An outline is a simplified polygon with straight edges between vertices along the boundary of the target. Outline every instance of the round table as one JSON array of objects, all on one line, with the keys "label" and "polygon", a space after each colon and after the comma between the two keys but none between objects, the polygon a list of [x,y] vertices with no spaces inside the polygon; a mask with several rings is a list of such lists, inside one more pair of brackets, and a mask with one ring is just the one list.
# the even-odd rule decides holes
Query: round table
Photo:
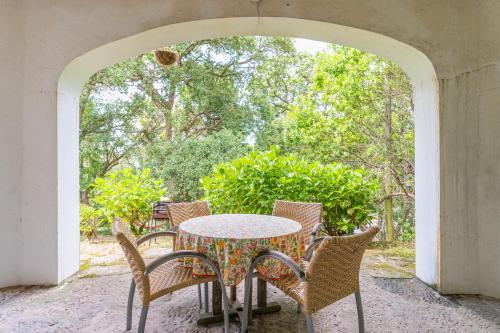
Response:
[{"label": "round table", "polygon": [[[176,243],[179,250],[193,250],[205,254],[211,259],[218,263],[226,286],[234,286],[240,283],[245,277],[252,260],[259,252],[266,249],[279,251],[287,255],[297,262],[303,257],[305,249],[301,225],[295,221],[277,216],[246,214],[224,214],[199,217],[190,219],[180,224]],[[291,274],[287,266],[274,259],[268,259],[257,267],[260,273],[271,279],[277,279],[285,275]],[[200,275],[213,275],[210,269],[196,260],[187,262],[185,263],[193,268],[193,274]]]}]

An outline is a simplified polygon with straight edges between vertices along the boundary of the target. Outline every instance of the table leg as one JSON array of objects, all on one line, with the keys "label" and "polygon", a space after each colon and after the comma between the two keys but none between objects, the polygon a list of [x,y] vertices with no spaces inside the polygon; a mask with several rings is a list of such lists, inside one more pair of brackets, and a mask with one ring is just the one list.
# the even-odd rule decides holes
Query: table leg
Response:
[{"label": "table leg", "polygon": [[268,306],[267,305],[267,282],[259,278],[257,278],[257,305],[259,308]]},{"label": "table leg", "polygon": [[[197,323],[201,326],[207,326],[211,324],[219,323],[223,322],[222,297],[222,291],[218,282],[213,282],[212,287],[212,312],[208,313],[201,313]],[[266,292],[267,290],[267,286],[265,281],[258,279],[257,285],[258,293],[257,297],[258,301],[257,307],[250,306],[249,321],[256,314],[265,314],[280,311],[281,307],[279,304],[273,302],[268,304]],[[230,319],[237,318],[241,321],[241,316],[244,310],[239,302],[236,298],[236,287],[231,287],[230,299],[233,299],[233,289],[234,291],[234,300],[229,309],[229,315]]]},{"label": "table leg", "polygon": [[234,303],[236,300],[237,286],[231,286],[230,289],[230,303]]},{"label": "table leg", "polygon": [[217,282],[213,282],[212,285],[212,311],[213,315],[215,315],[222,314],[222,291],[219,283]]},{"label": "table leg", "polygon": [[209,311],[209,302],[208,304],[209,296],[209,285],[208,283],[204,283],[204,290],[205,312],[208,313]]},{"label": "table leg", "polygon": [[[252,311],[253,306],[253,302],[252,298],[253,292],[253,282],[250,287],[250,297],[249,304],[248,315],[248,319],[249,325],[252,321],[253,317],[253,309]],[[246,310],[244,309],[243,309],[244,311]]]},{"label": "table leg", "polygon": [[212,282],[212,312],[201,313],[197,323],[202,326],[207,326],[211,324],[222,322],[224,321],[222,306],[222,291],[219,282]]}]

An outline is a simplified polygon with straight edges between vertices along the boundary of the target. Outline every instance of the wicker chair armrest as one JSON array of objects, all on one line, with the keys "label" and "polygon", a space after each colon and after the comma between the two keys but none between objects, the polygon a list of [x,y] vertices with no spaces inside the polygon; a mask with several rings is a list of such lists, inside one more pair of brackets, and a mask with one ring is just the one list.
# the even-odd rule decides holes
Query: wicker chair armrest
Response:
[{"label": "wicker chair armrest", "polygon": [[267,258],[272,258],[276,259],[280,261],[289,267],[292,271],[301,281],[305,281],[305,272],[293,259],[286,255],[280,252],[276,251],[265,250],[261,251],[253,261],[250,268],[249,272],[253,272],[258,264],[262,261]]},{"label": "wicker chair armrest", "polygon": [[322,223],[316,223],[313,227],[310,233],[310,238],[308,246],[309,246],[314,243],[314,240],[319,236],[321,229],[323,225]]},{"label": "wicker chair armrest", "polygon": [[146,241],[152,239],[152,238],[161,237],[167,236],[175,238],[177,235],[177,233],[173,231],[160,231],[158,232],[150,233],[141,237],[137,240],[137,245],[140,245]]},{"label": "wicker chair armrest", "polygon": [[318,237],[320,238],[315,238],[309,245],[306,250],[305,259],[306,261],[310,261],[312,257],[313,253],[316,248],[325,238],[326,237]]},{"label": "wicker chair armrest", "polygon": [[317,237],[323,225],[322,223],[316,223],[313,227],[310,233],[311,239]]}]

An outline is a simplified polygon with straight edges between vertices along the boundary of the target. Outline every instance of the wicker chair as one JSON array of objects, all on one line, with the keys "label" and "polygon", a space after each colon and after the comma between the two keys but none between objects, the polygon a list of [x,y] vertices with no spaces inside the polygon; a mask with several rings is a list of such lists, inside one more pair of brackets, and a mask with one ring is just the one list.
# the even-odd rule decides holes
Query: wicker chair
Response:
[{"label": "wicker chair", "polygon": [[[362,257],[368,245],[380,229],[377,227],[372,227],[366,231],[356,235],[340,237],[326,237],[316,239],[314,243],[308,247],[307,252],[314,252],[311,260],[307,267],[302,268],[286,255],[275,251],[263,251],[253,261],[250,268],[253,271],[258,263],[267,258],[273,258],[281,261],[291,268],[294,274],[284,278],[276,280],[269,279],[259,273],[259,278],[275,286],[298,302],[303,305],[308,333],[313,333],[312,314],[333,303],[349,295],[354,293],[357,306],[359,331],[364,333],[364,321],[359,286],[359,274]],[[248,312],[251,296],[252,275],[248,275],[245,282],[244,315],[242,326],[242,332],[246,332],[248,325]]]},{"label": "wicker chair", "polygon": [[322,203],[311,203],[293,202],[281,200],[276,200],[273,209],[272,215],[291,219],[298,222],[302,225],[305,236],[306,245],[312,243],[317,236],[321,225],[322,213]]},{"label": "wicker chair", "polygon": [[[130,232],[128,226],[118,219],[113,222],[112,231],[122,248],[131,269],[133,277],[130,287],[127,309],[126,326],[127,331],[131,329],[132,319],[132,309],[135,290],[137,288],[139,294],[142,301],[142,309],[139,323],[138,332],[142,333],[144,332],[147,315],[150,303],[154,300],[164,295],[190,286],[217,281],[220,283],[223,295],[224,315],[224,331],[229,333],[228,300],[225,290],[221,273],[216,264],[209,260],[206,255],[193,251],[178,251],[167,254],[158,258],[146,265],[138,249],[139,245],[153,237],[164,236],[175,237],[175,233],[170,231],[165,231],[149,234],[137,240]],[[217,276],[201,277],[193,277],[191,269],[183,267],[177,259],[186,257],[196,257],[206,264],[215,272]]]},{"label": "wicker chair", "polygon": [[[185,221],[192,218],[203,216],[212,215],[207,201],[195,201],[193,202],[180,202],[176,203],[170,202],[166,205],[167,209],[168,216],[170,223],[170,230],[176,232],[180,224]],[[208,293],[208,282],[204,286],[205,312],[209,312]],[[201,289],[201,285],[198,285],[198,294],[199,304],[200,310],[203,306],[202,302]],[[174,239],[174,248],[175,246],[175,237]]]},{"label": "wicker chair", "polygon": [[189,219],[197,217],[210,215],[211,213],[209,206],[207,201],[195,201],[193,202],[186,202],[172,203],[168,203],[167,208],[171,225],[171,229],[176,229],[183,222]]}]

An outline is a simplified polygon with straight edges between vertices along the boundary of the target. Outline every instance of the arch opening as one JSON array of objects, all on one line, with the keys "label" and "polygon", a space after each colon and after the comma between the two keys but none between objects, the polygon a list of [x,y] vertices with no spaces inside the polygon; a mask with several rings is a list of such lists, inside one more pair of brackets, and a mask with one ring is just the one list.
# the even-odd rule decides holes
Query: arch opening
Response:
[{"label": "arch opening", "polygon": [[360,49],[394,61],[409,75],[414,88],[415,114],[415,134],[416,252],[416,264],[417,276],[429,285],[439,286],[439,148],[438,93],[436,76],[432,63],[424,54],[412,47],[388,37],[371,32],[323,22],[288,18],[272,18],[231,18],[196,21],[169,25],[148,31],[98,47],[73,60],[64,70],[60,77],[58,84],[57,118],[58,218],[57,252],[58,282],[76,272],[79,266],[79,230],[78,221],[79,199],[78,155],[79,151],[79,119],[78,106],[80,93],[87,79],[94,73],[112,64],[136,55],[162,46],[190,40],[226,37],[240,35],[282,36],[304,38],[343,45]]}]

